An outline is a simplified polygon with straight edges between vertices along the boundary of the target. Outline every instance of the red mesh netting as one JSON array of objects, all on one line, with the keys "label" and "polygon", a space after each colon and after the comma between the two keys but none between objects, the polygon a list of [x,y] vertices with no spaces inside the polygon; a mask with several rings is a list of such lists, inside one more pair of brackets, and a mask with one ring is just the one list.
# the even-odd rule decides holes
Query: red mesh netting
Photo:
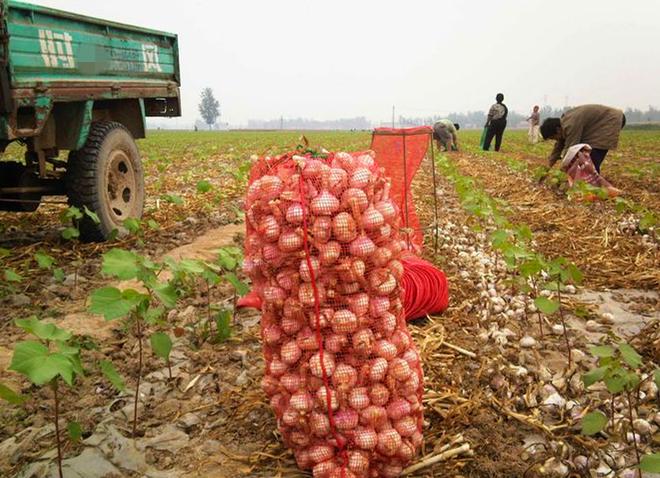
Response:
[{"label": "red mesh netting", "polygon": [[373,133],[371,147],[376,154],[378,165],[384,168],[385,175],[391,178],[391,196],[402,212],[403,220],[403,227],[410,229],[409,238],[416,252],[420,251],[423,244],[423,233],[416,213],[410,186],[414,176],[420,165],[426,153],[433,130],[428,126],[401,129],[389,128],[376,128]]},{"label": "red mesh netting", "polygon": [[422,444],[422,403],[423,379],[420,358],[406,325],[402,299],[403,266],[400,257],[407,243],[398,235],[401,219],[397,205],[390,197],[390,184],[374,161],[374,153],[330,153],[322,157],[288,155],[260,160],[253,168],[246,203],[246,237],[244,266],[262,303],[261,329],[266,368],[262,385],[271,402],[284,443],[293,449],[299,467],[312,470],[314,478],[396,477],[414,456]]}]

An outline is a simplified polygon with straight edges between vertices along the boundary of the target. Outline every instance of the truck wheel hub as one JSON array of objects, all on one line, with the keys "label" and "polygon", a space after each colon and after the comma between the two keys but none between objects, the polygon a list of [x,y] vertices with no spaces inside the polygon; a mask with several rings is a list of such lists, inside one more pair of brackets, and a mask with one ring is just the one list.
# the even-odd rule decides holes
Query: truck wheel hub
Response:
[{"label": "truck wheel hub", "polygon": [[120,222],[129,217],[134,206],[134,192],[137,187],[136,175],[129,158],[124,151],[116,150],[110,154],[107,172],[107,183],[106,196],[110,212],[114,220]]}]

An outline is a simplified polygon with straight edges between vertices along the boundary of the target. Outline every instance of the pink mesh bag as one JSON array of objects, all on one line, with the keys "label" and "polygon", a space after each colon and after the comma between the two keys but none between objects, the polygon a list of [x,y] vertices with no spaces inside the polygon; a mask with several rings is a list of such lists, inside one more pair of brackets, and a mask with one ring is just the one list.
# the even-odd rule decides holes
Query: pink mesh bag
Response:
[{"label": "pink mesh bag", "polygon": [[300,469],[311,469],[315,478],[396,477],[415,456],[422,442],[422,405],[423,377],[419,355],[408,330],[402,303],[403,266],[399,258],[405,245],[399,234],[400,211],[389,195],[390,184],[376,164],[373,151],[361,153],[330,153],[322,157],[290,154],[259,160],[253,168],[246,200],[246,233],[244,269],[263,303],[261,329],[266,368],[262,386],[270,400],[283,440],[293,451]]}]

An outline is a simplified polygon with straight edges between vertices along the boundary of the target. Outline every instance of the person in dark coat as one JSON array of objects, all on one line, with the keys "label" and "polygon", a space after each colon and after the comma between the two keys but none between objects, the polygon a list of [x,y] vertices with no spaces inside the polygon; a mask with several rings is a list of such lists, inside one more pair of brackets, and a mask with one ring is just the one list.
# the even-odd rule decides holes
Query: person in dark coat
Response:
[{"label": "person in dark coat", "polygon": [[504,96],[501,92],[496,95],[496,103],[492,105],[488,113],[486,125],[487,129],[486,136],[484,141],[483,150],[488,152],[493,136],[495,139],[495,151],[499,151],[501,146],[503,134],[507,124],[508,109],[503,102]]},{"label": "person in dark coat", "polygon": [[591,104],[576,107],[567,111],[559,118],[547,118],[540,127],[541,134],[545,140],[551,139],[557,141],[548,159],[548,166],[552,167],[570,147],[576,144],[586,143],[591,146],[591,159],[598,173],[600,174],[600,167],[609,150],[617,147],[621,129],[625,126],[626,119],[622,110],[601,105]]}]

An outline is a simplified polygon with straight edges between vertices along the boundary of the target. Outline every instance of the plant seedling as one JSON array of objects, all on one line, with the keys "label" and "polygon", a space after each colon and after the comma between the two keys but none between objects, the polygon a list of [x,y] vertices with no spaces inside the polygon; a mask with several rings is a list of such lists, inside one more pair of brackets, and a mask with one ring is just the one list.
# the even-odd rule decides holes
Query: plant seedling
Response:
[{"label": "plant seedling", "polygon": [[72,333],[52,324],[43,323],[34,316],[28,319],[16,320],[15,324],[38,339],[23,341],[16,344],[9,369],[17,372],[27,377],[35,386],[42,386],[47,385],[52,389],[54,398],[54,418],[56,434],[58,471],[60,478],[62,478],[62,456],[59,423],[59,399],[58,388],[61,379],[68,385],[72,387],[76,377],[83,374],[83,370],[80,355],[80,349],[71,343]]},{"label": "plant seedling", "polygon": [[[105,287],[98,289],[91,294],[90,312],[103,315],[106,320],[124,319],[128,329],[132,329],[138,343],[138,361],[133,420],[133,436],[136,437],[137,425],[137,415],[139,392],[143,361],[143,348],[144,328],[146,324],[154,323],[162,314],[164,308],[173,308],[178,298],[175,288],[168,282],[159,282],[158,275],[164,266],[139,255],[123,249],[112,249],[103,255],[102,273],[123,280],[138,279],[146,293],[133,289],[120,290],[115,287]],[[159,302],[163,307],[152,307],[154,301]]]},{"label": "plant seedling", "polygon": [[206,322],[208,330],[199,331],[200,320],[196,321],[193,326],[194,340],[198,346],[209,335],[213,336],[211,329],[212,324],[216,324],[216,332],[215,336],[217,340],[225,340],[229,335],[230,322],[226,321],[223,308],[218,314],[213,311],[218,309],[211,302],[211,288],[226,282],[234,288],[233,307],[229,317],[235,319],[237,297],[245,295],[249,291],[249,287],[236,276],[236,271],[242,260],[242,253],[238,247],[229,246],[217,250],[218,257],[214,263],[197,260],[184,260],[177,262],[171,259],[166,259],[167,266],[173,273],[173,283],[180,287],[186,288],[190,283],[193,287],[198,280],[203,281],[206,289],[206,303],[207,313]]},{"label": "plant seedling", "polygon": [[[598,367],[584,374],[582,379],[586,388],[598,382],[603,382],[611,396],[611,403],[614,404],[614,398],[621,393],[625,393],[627,400],[627,411],[640,478],[642,468],[646,471],[659,471],[657,454],[653,455],[647,455],[641,460],[633,424],[633,408],[637,408],[633,403],[633,395],[638,396],[642,380],[637,371],[644,366],[642,358],[633,347],[626,343],[619,343],[616,347],[609,345],[602,345],[593,347],[589,350],[598,360]],[[582,434],[592,435],[601,431],[606,427],[609,420],[607,416],[598,410],[584,416],[582,424]],[[660,386],[660,369],[656,369],[650,377]],[[610,419],[614,419],[614,413],[612,409]]]},{"label": "plant seedling", "polygon": [[89,217],[95,224],[99,224],[100,220],[97,214],[84,206],[82,212],[77,206],[70,206],[60,214],[60,220],[62,224],[66,226],[61,232],[62,239],[69,240],[80,238],[80,232],[78,226],[81,219],[85,216]]},{"label": "plant seedling", "polygon": [[165,360],[168,370],[169,379],[172,379],[172,373],[170,361],[170,355],[172,348],[172,341],[170,337],[166,333],[162,332],[154,332],[150,337],[150,342],[152,349],[157,356]]},{"label": "plant seedling", "polygon": [[557,300],[552,300],[542,296],[535,299],[535,304],[537,308],[547,315],[551,315],[558,311],[562,327],[568,355],[568,367],[570,368],[572,364],[572,357],[570,344],[564,314],[561,305],[562,305],[561,292],[564,286],[570,283],[575,284],[581,283],[583,276],[581,271],[572,263],[565,258],[559,257],[547,263],[547,272],[555,288],[557,295]]}]

